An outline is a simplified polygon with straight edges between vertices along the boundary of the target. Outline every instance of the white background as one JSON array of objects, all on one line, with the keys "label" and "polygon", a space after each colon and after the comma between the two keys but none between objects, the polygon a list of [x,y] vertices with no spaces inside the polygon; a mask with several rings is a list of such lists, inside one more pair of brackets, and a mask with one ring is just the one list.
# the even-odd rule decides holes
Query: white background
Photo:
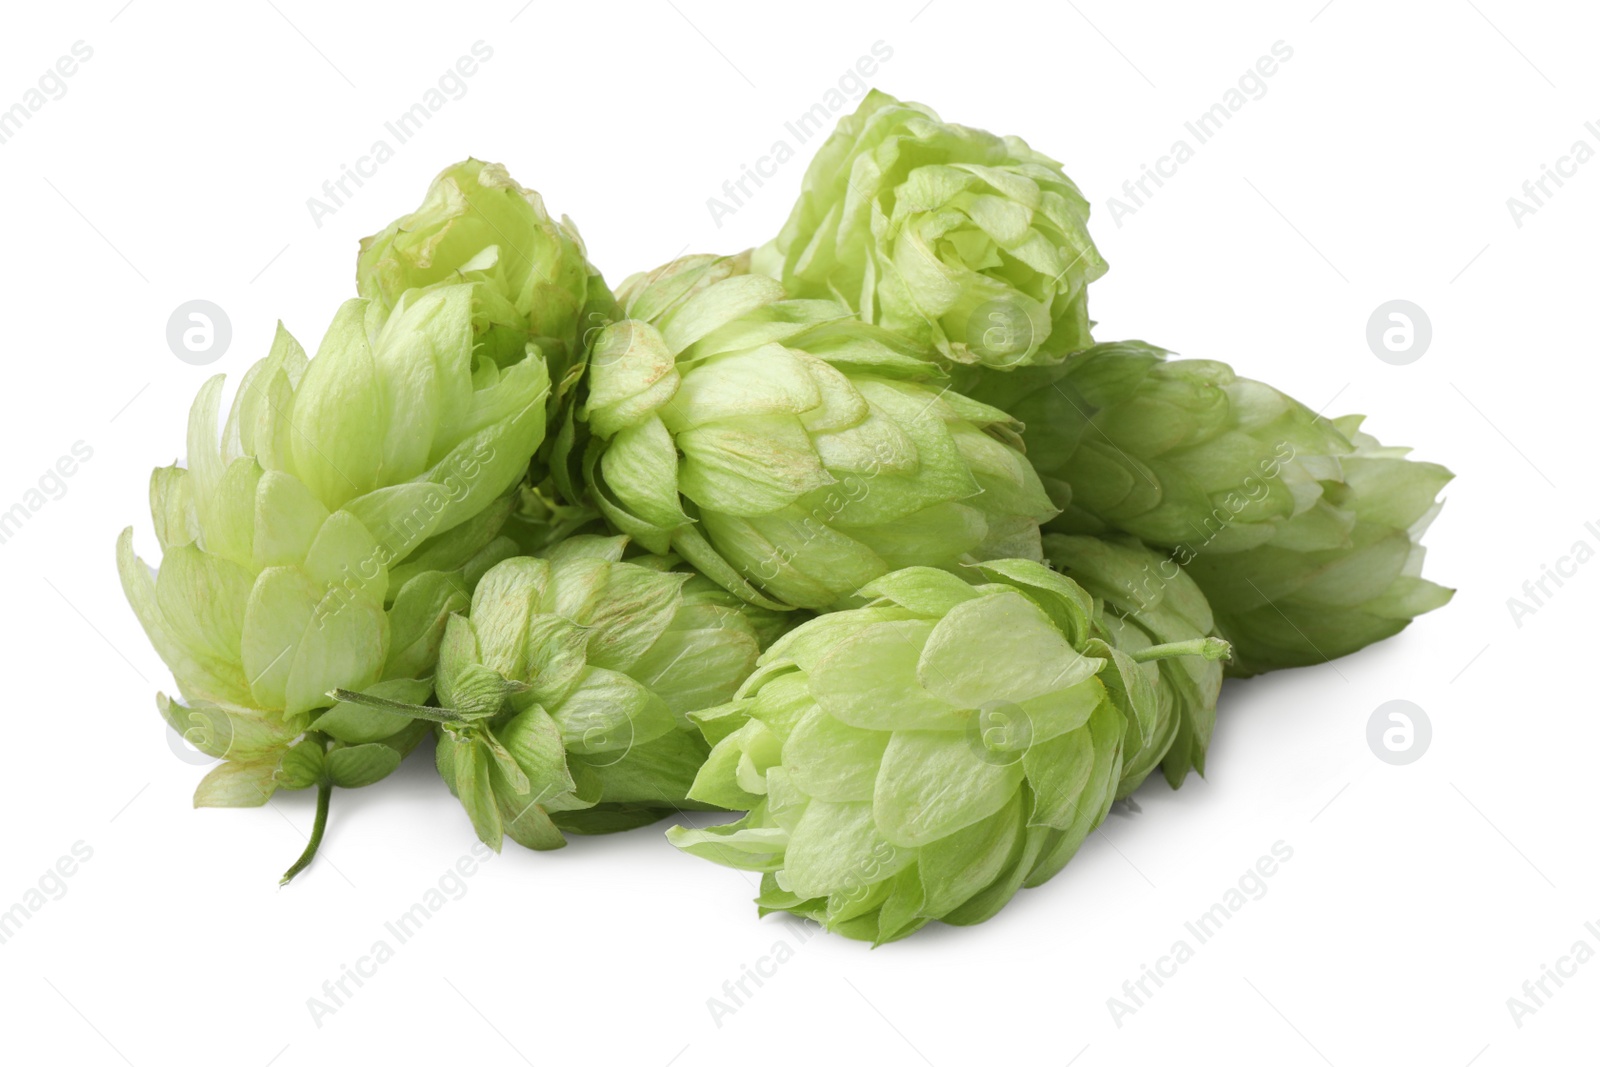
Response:
[{"label": "white background", "polygon": [[[331,5],[106,0],[12,11],[0,42],[0,109],[81,39],[94,54],[0,151],[6,416],[0,423],[0,511],[20,501],[79,440],[94,454],[0,551],[7,720],[0,910],[18,902],[77,841],[93,855],[0,951],[0,1045],[8,1062],[153,1065],[379,1062],[699,1064],[811,1063],[1056,1063],[1490,1064],[1592,1062],[1600,961],[1585,965],[1518,1027],[1505,1002],[1600,924],[1594,828],[1594,638],[1600,563],[1585,565],[1519,626],[1506,603],[1581,540],[1600,548],[1594,453],[1597,162],[1584,167],[1518,227],[1505,203],[1600,120],[1594,12],[1585,5],[1456,0],[1129,4],[639,2]],[[1101,338],[1142,337],[1190,355],[1223,359],[1329,412],[1365,411],[1371,430],[1459,473],[1430,538],[1429,574],[1461,592],[1398,638],[1343,661],[1226,687],[1208,777],[1172,794],[1157,778],[1054,880],[976,929],[934,928],[880,951],[755,915],[745,877],[676,853],[655,828],[491,863],[319,1027],[306,1006],[468,851],[474,835],[422,752],[379,787],[339,794],[321,861],[289,889],[275,886],[312,819],[310,794],[283,795],[260,811],[191,811],[188,797],[203,770],[174,756],[152,696],[171,682],[120,596],[112,543],[127,522],[149,555],[148,470],[181,454],[186,406],[210,373],[239,374],[266,350],[279,316],[310,348],[352,286],[356,240],[416,205],[434,172],[468,153],[499,161],[576,221],[612,282],[686,251],[734,251],[768,238],[786,215],[814,141],[718,228],[705,205],[880,40],[893,50],[874,82],[957,121],[1023,137],[1062,161],[1094,205],[1093,232],[1112,268],[1091,297]],[[306,205],[480,39],[494,54],[415,138],[318,227]],[[1116,225],[1107,203],[1280,40],[1294,55],[1155,197]],[[1153,963],[1278,840],[1294,854],[1238,914],[1118,1027],[1106,1001]],[[1372,309],[1395,297],[1419,303],[1434,324],[1431,348],[1407,367],[1380,362],[1364,340]],[[1432,718],[1432,747],[1409,767],[1380,763],[1365,741],[1368,716],[1390,699],[1413,700]],[[233,346],[210,368],[180,363],[164,340],[169,313],[201,297],[231,316]],[[718,1026],[707,1003],[782,942],[786,962]]]}]

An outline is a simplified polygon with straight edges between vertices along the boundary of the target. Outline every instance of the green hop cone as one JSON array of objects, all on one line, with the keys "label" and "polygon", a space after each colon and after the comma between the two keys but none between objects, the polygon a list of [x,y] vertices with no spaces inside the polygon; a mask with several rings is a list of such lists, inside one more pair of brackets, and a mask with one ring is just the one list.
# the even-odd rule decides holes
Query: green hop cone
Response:
[{"label": "green hop cone", "polygon": [[435,178],[419,208],[362,241],[357,264],[357,291],[389,312],[407,291],[473,280],[484,287],[474,324],[489,355],[501,365],[522,360],[526,343],[537,344],[558,383],[580,358],[591,304],[608,304],[609,292],[588,260],[582,240],[569,219],[553,220],[538,193],[518,185],[501,165],[470,159],[447,168]]},{"label": "green hop cone", "polygon": [[[553,220],[538,193],[520,186],[501,165],[470,159],[446,168],[433,181],[420,208],[363,240],[357,263],[357,291],[388,313],[408,291],[473,282],[481,286],[474,310],[474,328],[481,353],[503,368],[522,360],[530,343],[537,347],[548,368],[552,387],[548,413],[552,434],[545,458],[560,476],[574,447],[571,400],[582,375],[588,343],[599,328],[619,317],[611,291],[588,258],[581,238],[570,219]],[[563,493],[573,495],[569,480],[561,482]]]},{"label": "green hop cone", "polygon": [[906,936],[932,920],[964,925],[988,920],[1023,886],[1037,886],[1058,872],[1107,813],[1118,789],[1131,723],[1141,745],[1157,719],[1157,699],[1142,664],[1168,655],[1221,655],[1227,646],[1214,638],[1146,648],[1130,655],[1107,643],[1095,621],[1093,600],[1079,585],[1032,560],[1001,560],[979,566],[988,583],[974,586],[947,572],[915,566],[884,576],[862,591],[869,605],[817,617],[777,640],[733,702],[696,717],[714,747],[688,795],[704,803],[749,811],[735,823],[701,829],[674,827],[668,836],[681,849],[722,864],[763,873],[758,906],[811,918],[846,936],[882,943]]},{"label": "green hop cone", "polygon": [[[1127,537],[1091,537],[1050,534],[1043,539],[1046,560],[1096,598],[1097,621],[1114,647],[1130,654],[1158,644],[1187,642],[1215,635],[1212,609],[1192,578],[1167,557]],[[1224,669],[1221,661],[1188,655],[1141,663],[1156,697],[1156,722],[1146,743],[1130,729],[1117,796],[1130,795],[1159,764],[1170,786],[1178,788],[1191,768],[1204,774],[1204,758],[1213,730]]]},{"label": "green hop cone", "polygon": [[[1408,459],[1409,448],[1387,447],[1359,429],[1363,416],[1344,416],[1331,421],[1354,448],[1338,457],[1340,477],[1324,484],[1329,503],[1349,517],[1349,535],[1336,545],[1326,545],[1310,535],[1302,541],[1300,520],[1290,520],[1283,533],[1257,547],[1230,555],[1201,555],[1185,567],[1209,598],[1217,615],[1219,631],[1246,650],[1239,674],[1251,674],[1273,669],[1317,663],[1355,651],[1404,629],[1413,618],[1448,603],[1454,592],[1421,577],[1425,553],[1420,539],[1443,504],[1436,497],[1454,475],[1441,465]],[[1308,532],[1314,536],[1318,527],[1311,521]]]},{"label": "green hop cone", "polygon": [[1360,417],[1326,419],[1270,386],[1237,376],[1226,364],[1205,360],[1167,360],[1167,352],[1139,341],[1098,345],[1057,367],[975,375],[969,390],[1024,422],[1028,453],[1062,512],[1049,529],[1098,535],[1118,530],[1166,551],[1187,570],[1211,602],[1219,632],[1236,648],[1229,672],[1240,676],[1320,662],[1347,654],[1402,630],[1413,617],[1446,604],[1452,592],[1422,578],[1421,536],[1440,506],[1435,498],[1453,475],[1442,466],[1405,459],[1406,449],[1385,448],[1359,430]]},{"label": "green hop cone", "polygon": [[366,703],[438,722],[437,769],[466,810],[480,839],[498,851],[505,836],[534,850],[562,847],[564,833],[604,833],[642,825],[693,804],[686,793],[708,750],[688,715],[728,700],[753,669],[761,647],[776,636],[777,616],[744,604],[702,577],[669,569],[659,556],[622,561],[626,537],[577,536],[559,544],[542,557],[518,557],[499,562],[477,583],[469,613],[452,615],[445,633],[436,681],[438,708],[399,708],[384,699]]},{"label": "green hop cone", "polygon": [[800,198],[778,238],[755,252],[756,269],[783,280],[795,297],[840,297],[868,321],[893,329],[957,362],[1003,367],[1050,363],[1091,344],[1086,287],[1107,269],[1087,230],[1088,203],[1057,162],[1030,148],[1023,140],[942,122],[931,109],[873,90],[820,148],[805,176]]},{"label": "green hop cone", "polygon": [[949,390],[924,351],[877,327],[864,324],[834,300],[787,300],[778,281],[745,272],[743,260],[696,255],[631,280],[618,292],[629,318],[606,329],[597,340],[588,379],[586,479],[607,519],[652,552],[675,551],[722,586],[761,606],[823,609],[847,603],[862,585],[895,568],[916,564],[952,566],[978,558],[1039,557],[1038,523],[1055,511],[1018,445],[1017,427],[1004,413]]},{"label": "green hop cone", "polygon": [[157,469],[151,481],[151,512],[163,560],[154,573],[133,553],[131,526],[118,541],[118,564],[125,592],[150,640],[173,674],[183,704],[158,697],[163,715],[181,735],[223,761],[198,786],[195,802],[202,807],[264,804],[276,788],[319,787],[318,840],[330,787],[368,784],[391,770],[422,732],[403,716],[375,717],[335,703],[331,689],[366,689],[406,703],[425,701],[445,619],[465,605],[473,579],[514,549],[500,535],[531,454],[543,438],[548,381],[543,361],[533,358],[504,368],[474,355],[473,285],[404,296],[389,316],[363,299],[342,306],[312,361],[281,326],[270,354],[245,373],[218,441],[223,377],[205,383],[190,412],[186,465]]}]

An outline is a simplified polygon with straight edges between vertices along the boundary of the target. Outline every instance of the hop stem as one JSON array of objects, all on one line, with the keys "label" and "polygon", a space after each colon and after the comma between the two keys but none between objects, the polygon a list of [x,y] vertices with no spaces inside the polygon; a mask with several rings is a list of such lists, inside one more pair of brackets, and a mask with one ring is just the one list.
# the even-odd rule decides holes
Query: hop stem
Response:
[{"label": "hop stem", "polygon": [[[462,724],[486,717],[490,713],[482,711],[462,711],[445,707],[433,707],[400,702],[364,693],[337,688],[329,691],[328,696],[334,700],[374,708],[442,724]],[[530,688],[525,682],[503,681],[505,693],[520,693]]]},{"label": "hop stem", "polygon": [[301,855],[283,875],[280,881],[280,886],[286,884],[311,864],[318,850],[325,831],[329,810],[332,788],[332,782],[325,777],[318,784],[317,802],[313,827],[307,846]]},{"label": "hop stem", "polygon": [[1198,655],[1210,660],[1217,660],[1230,658],[1232,649],[1228,642],[1216,637],[1206,637],[1157,645],[1128,654],[1136,662],[1144,662],[1180,656]]}]

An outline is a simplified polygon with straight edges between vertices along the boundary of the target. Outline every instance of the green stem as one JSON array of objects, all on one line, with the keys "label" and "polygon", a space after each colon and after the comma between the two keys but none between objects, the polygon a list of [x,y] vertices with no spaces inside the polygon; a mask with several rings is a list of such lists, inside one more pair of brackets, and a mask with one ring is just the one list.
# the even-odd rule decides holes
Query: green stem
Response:
[{"label": "green stem", "polygon": [[[445,707],[434,707],[405,703],[364,693],[337,688],[329,691],[328,696],[336,701],[350,703],[387,711],[440,724],[464,724],[486,717],[486,714],[469,714]],[[507,683],[509,692],[521,692],[529,687],[524,683]]]},{"label": "green stem", "polygon": [[1157,645],[1141,650],[1129,653],[1131,659],[1139,663],[1179,656],[1198,655],[1210,660],[1224,659],[1231,656],[1231,644],[1213,636]]},{"label": "green stem", "polygon": [[326,826],[331,798],[332,786],[331,780],[325,777],[318,784],[317,802],[314,823],[309,841],[303,853],[283,875],[280,881],[280,886],[286,884],[311,864],[320,846]]}]

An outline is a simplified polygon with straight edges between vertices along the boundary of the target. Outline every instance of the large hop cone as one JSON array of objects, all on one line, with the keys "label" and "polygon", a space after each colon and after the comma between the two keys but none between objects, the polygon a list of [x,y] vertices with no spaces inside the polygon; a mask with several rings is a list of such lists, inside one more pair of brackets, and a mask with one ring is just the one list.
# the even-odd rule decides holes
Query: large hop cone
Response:
[{"label": "large hop cone", "polygon": [[1422,535],[1440,506],[1436,496],[1453,475],[1442,466],[1406,459],[1407,449],[1385,447],[1359,430],[1361,416],[1327,419],[1264,383],[1238,377],[1226,364],[1204,360],[1167,360],[1167,352],[1141,342],[1100,344],[1056,367],[980,374],[966,384],[973,393],[1023,421],[1028,454],[1063,513],[1049,525],[1055,531],[1101,535],[1118,530],[1164,550],[1192,576],[1211,603],[1219,632],[1235,645],[1230,672],[1241,675],[1320,662],[1347,654],[1402,630],[1415,616],[1446,604],[1452,592],[1422,578]]},{"label": "large hop cone", "polygon": [[740,260],[697,255],[631,280],[618,292],[629,319],[609,327],[597,340],[588,382],[586,476],[599,506],[614,524],[654,552],[674,550],[711,578],[752,602],[768,606],[822,609],[842,604],[861,586],[891,569],[916,564],[952,566],[978,558],[1039,557],[1038,523],[1055,512],[1036,475],[1018,447],[1017,427],[1004,413],[950,390],[924,350],[856,318],[835,300],[786,300],[781,284],[747,272]]},{"label": "large hop cone", "polygon": [[200,784],[196,804],[234,806],[262,804],[276,788],[365,784],[391,770],[420,733],[405,720],[365,721],[327,695],[335,688],[362,689],[413,702],[425,700],[446,616],[465,605],[473,580],[515,547],[499,535],[532,453],[543,438],[549,384],[543,360],[531,358],[503,367],[474,353],[473,285],[407,294],[387,316],[365,299],[343,305],[313,360],[281,327],[271,353],[245,373],[218,440],[222,376],[203,385],[190,414],[186,465],[157,469],[151,480],[151,511],[163,559],[155,572],[134,556],[131,527],[118,540],[118,562],[124,589],[150,640],[172,672],[184,703],[159,698],[164,717],[198,747],[225,760]]},{"label": "large hop cone", "polygon": [[821,616],[796,628],[771,647],[735,701],[698,718],[715,746],[688,795],[696,800],[749,812],[731,825],[668,831],[677,846],[713,861],[763,873],[759,905],[812,918],[841,934],[880,943],[906,936],[932,920],[968,925],[992,917],[1021,887],[1038,885],[1058,872],[1110,810],[1127,756],[1160,740],[1157,698],[1142,665],[1168,655],[1225,653],[1226,645],[1213,639],[1122,652],[1096,622],[1092,598],[1077,584],[1034,561],[1010,560],[981,565],[977,587],[936,569],[910,568],[882,577],[863,590],[869,606]]}]

